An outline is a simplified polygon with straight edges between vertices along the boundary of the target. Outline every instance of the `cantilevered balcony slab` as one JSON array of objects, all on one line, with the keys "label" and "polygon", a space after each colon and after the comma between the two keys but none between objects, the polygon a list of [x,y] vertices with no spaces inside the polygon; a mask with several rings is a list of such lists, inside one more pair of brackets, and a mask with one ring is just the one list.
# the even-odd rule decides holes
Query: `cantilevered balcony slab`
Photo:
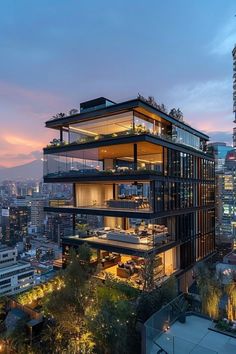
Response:
[{"label": "cantilevered balcony slab", "polygon": [[125,172],[120,172],[116,171],[112,172],[108,171],[101,171],[89,170],[84,172],[76,171],[71,171],[59,173],[53,173],[44,175],[44,183],[60,183],[66,182],[71,183],[75,182],[92,181],[90,182],[97,181],[112,181],[110,180],[117,181],[150,180],[148,181],[153,180],[163,175],[161,172],[149,170],[141,170]]},{"label": "cantilevered balcony slab", "polygon": [[79,207],[67,206],[57,207],[53,206],[49,206],[44,208],[45,211],[48,212],[64,213],[77,214],[96,215],[101,216],[108,216],[123,217],[134,218],[149,219],[154,217],[154,212],[149,209],[126,209],[120,208],[122,209],[116,208],[112,209],[110,208],[98,206]]},{"label": "cantilevered balcony slab", "polygon": [[[99,147],[103,146],[120,144],[129,143],[136,143],[142,141],[151,142],[149,143],[158,144],[165,147],[174,148],[174,149],[188,154],[191,150],[196,156],[202,157],[203,152],[195,149],[193,147],[184,145],[176,142],[171,136],[157,135],[152,134],[145,132],[147,133],[132,133],[127,135],[115,137],[105,137],[99,140],[89,141],[90,142],[77,143],[65,144],[67,145],[51,146],[43,148],[44,154],[52,154],[76,150],[81,149],[87,149]],[[207,155],[205,152],[204,156],[207,157]],[[213,158],[210,155],[209,158]]]},{"label": "cantilevered balcony slab", "polygon": [[154,245],[141,243],[137,244],[117,241],[99,238],[100,237],[95,236],[84,238],[80,238],[77,236],[69,236],[63,238],[62,243],[65,245],[78,246],[86,243],[92,248],[97,249],[101,249],[109,252],[113,252],[139,256],[144,256],[151,252],[155,251],[155,253],[160,253],[165,251],[171,248],[176,246],[179,242],[174,241],[163,244],[158,244]]}]

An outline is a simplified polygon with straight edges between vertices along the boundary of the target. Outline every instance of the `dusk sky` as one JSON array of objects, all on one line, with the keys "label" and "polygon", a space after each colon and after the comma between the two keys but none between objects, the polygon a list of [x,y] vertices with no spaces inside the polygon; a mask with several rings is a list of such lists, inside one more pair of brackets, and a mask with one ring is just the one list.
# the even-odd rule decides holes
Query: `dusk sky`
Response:
[{"label": "dusk sky", "polygon": [[81,101],[102,96],[118,101],[134,98],[139,93],[145,96],[151,95],[169,108],[178,107],[183,111],[185,120],[196,128],[207,132],[213,141],[226,141],[230,143],[233,128],[232,99],[232,57],[231,52],[236,40],[236,0],[230,0],[81,0],[1,0],[0,23],[1,62],[0,69],[0,109],[1,119],[0,142],[0,166],[14,166],[40,158],[42,149],[57,133],[44,128],[44,122],[57,112],[67,112],[72,108],[78,108]]}]

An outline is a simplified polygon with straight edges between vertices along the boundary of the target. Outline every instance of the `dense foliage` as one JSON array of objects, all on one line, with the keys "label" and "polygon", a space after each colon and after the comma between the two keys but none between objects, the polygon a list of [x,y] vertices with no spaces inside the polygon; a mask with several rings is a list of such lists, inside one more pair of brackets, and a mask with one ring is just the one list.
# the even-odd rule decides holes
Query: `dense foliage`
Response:
[{"label": "dense foliage", "polygon": [[[144,322],[150,315],[176,296],[176,284],[174,278],[163,284],[161,288],[143,292],[130,286],[127,282],[120,281],[110,276],[102,282],[94,277],[94,268],[91,264],[91,250],[85,245],[80,247],[79,253],[70,252],[68,265],[66,269],[58,274],[56,278],[46,284],[38,286],[31,290],[20,295],[18,299],[21,303],[32,307],[41,306],[40,311],[44,314],[46,319],[43,327],[37,336],[29,337],[26,324],[29,318],[19,322],[14,332],[4,338],[6,342],[18,353],[25,353],[44,354],[47,347],[47,354],[65,353],[72,354],[139,354],[141,349],[140,321]],[[153,288],[153,278],[146,275],[148,287]]]}]

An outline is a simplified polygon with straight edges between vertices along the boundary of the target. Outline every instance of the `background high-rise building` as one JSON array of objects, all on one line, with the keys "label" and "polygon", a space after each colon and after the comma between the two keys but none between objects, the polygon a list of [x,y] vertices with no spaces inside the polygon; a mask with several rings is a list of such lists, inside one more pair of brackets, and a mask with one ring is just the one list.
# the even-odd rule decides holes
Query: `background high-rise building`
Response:
[{"label": "background high-rise building", "polygon": [[228,152],[232,150],[232,146],[225,144],[227,143],[221,142],[212,142],[214,143],[209,143],[207,147],[208,147],[208,151],[213,154],[215,161],[215,169],[216,173],[220,173],[224,172],[225,166],[225,159]]},{"label": "background high-rise building", "polygon": [[44,228],[45,216],[44,208],[46,205],[46,199],[43,197],[38,197],[36,198],[32,198],[31,203],[31,224],[29,228],[29,233],[36,234],[40,234],[44,232]]},{"label": "background high-rise building", "polygon": [[60,244],[61,239],[62,237],[71,235],[73,232],[73,218],[71,214],[53,213],[47,213],[46,217],[45,226],[45,233],[48,239],[49,239]]},{"label": "background high-rise building", "polygon": [[[228,205],[228,186],[227,181],[230,175],[232,175],[232,171],[228,171],[229,173],[226,172],[226,167],[225,162],[228,152],[232,151],[232,146],[227,145],[226,143],[220,142],[213,143],[208,143],[208,151],[213,154],[215,161],[215,167],[216,189],[216,243],[221,243],[223,237],[229,238],[232,236],[231,231],[231,222],[229,214],[225,215],[226,209],[224,205],[225,201]],[[223,225],[225,221],[227,226]]]},{"label": "background high-rise building", "polygon": [[[223,256],[232,248],[236,238],[236,126],[233,129],[233,148],[223,143],[213,143],[208,145],[208,149],[213,153],[215,160],[216,184],[216,243],[218,251],[218,255]],[[233,61],[233,101],[234,123],[236,123],[236,45],[232,51]]]},{"label": "background high-rise building", "polygon": [[23,241],[23,239],[27,234],[27,229],[28,223],[30,219],[30,208],[26,206],[18,206],[16,207],[12,206],[10,207],[1,209],[1,216],[0,220],[1,230],[1,238],[3,242],[14,245],[18,242]]},{"label": "background high-rise building", "polygon": [[[233,113],[234,111],[235,118],[234,122],[236,123],[236,44],[232,52],[233,58]],[[236,147],[236,127],[234,127],[233,130],[233,146]]]}]

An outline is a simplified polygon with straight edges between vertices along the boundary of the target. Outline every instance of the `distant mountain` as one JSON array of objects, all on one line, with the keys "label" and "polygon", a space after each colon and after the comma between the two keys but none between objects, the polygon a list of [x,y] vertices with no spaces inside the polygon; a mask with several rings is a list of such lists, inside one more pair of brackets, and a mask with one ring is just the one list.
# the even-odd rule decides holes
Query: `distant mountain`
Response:
[{"label": "distant mountain", "polygon": [[0,166],[0,181],[7,180],[11,180],[15,181],[31,179],[41,179],[43,175],[43,162],[40,160],[35,160],[29,163],[17,166],[8,168],[4,168]]}]

